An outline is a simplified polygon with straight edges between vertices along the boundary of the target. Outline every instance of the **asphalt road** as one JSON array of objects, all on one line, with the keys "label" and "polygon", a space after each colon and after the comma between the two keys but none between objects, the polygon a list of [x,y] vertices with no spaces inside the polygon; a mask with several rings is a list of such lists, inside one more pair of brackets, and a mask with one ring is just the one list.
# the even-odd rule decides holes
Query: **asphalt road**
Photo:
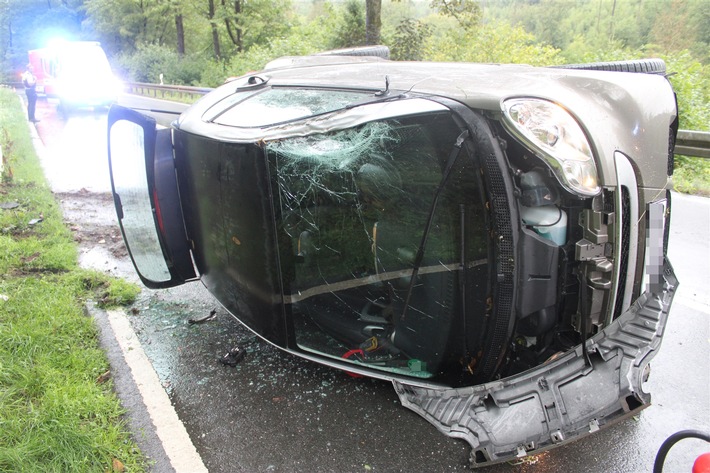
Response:
[{"label": "asphalt road", "polygon": [[[256,337],[225,313],[198,282],[160,292],[145,289],[130,313],[129,320],[208,470],[215,473],[272,471],[295,472],[447,472],[468,470],[469,447],[463,441],[447,438],[419,416],[402,407],[390,384],[381,381],[349,378],[346,374],[284,354]],[[670,255],[680,282],[660,354],[655,358],[647,388],[653,394],[653,405],[636,417],[581,440],[533,457],[518,465],[503,464],[485,468],[485,472],[651,472],[656,452],[665,438],[682,429],[710,430],[710,199],[674,194]],[[39,101],[37,127],[44,144],[43,161],[48,178],[80,243],[82,264],[136,281],[116,227],[110,198],[105,146],[106,112],[81,111],[66,120],[58,118],[51,103]],[[710,449],[703,441],[686,440],[670,450],[665,472],[690,472],[695,456]],[[247,358],[234,368],[223,365],[217,359],[238,343],[247,348]],[[133,424],[138,442],[151,443],[150,425],[144,420],[142,425]],[[187,319],[206,315],[216,309],[217,317],[202,324],[188,324]],[[159,453],[154,454],[157,472],[168,471]],[[123,399],[128,407],[140,409],[140,401]]]}]

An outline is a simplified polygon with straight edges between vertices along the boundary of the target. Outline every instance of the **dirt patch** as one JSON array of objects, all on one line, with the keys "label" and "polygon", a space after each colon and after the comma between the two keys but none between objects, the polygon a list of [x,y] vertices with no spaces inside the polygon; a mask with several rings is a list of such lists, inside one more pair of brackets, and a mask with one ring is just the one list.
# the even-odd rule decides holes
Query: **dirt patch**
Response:
[{"label": "dirt patch", "polygon": [[80,250],[80,257],[93,261],[89,266],[114,273],[122,266],[129,264],[129,256],[123,241],[117,220],[112,197],[110,193],[101,193],[91,192],[84,189],[76,192],[64,192],[55,194],[63,212],[65,222],[74,235],[74,240],[78,243]]}]

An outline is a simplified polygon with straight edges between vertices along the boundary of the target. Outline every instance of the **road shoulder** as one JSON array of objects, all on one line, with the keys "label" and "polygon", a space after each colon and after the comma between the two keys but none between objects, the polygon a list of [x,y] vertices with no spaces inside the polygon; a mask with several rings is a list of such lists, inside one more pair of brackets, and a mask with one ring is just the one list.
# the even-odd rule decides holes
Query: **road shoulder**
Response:
[{"label": "road shoulder", "polygon": [[142,451],[149,458],[153,472],[180,472],[199,473],[208,471],[173,407],[155,372],[132,329],[125,313],[121,310],[104,311],[92,306],[87,306],[87,310],[96,322],[100,332],[100,344],[108,356],[115,390],[127,412],[126,416],[129,427]]}]

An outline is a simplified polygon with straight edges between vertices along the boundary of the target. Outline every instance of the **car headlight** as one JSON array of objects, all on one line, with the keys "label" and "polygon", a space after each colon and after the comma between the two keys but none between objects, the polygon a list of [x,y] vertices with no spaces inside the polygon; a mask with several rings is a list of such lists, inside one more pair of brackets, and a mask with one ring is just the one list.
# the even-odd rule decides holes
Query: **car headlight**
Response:
[{"label": "car headlight", "polygon": [[550,166],[560,182],[566,189],[578,195],[587,196],[597,195],[600,191],[596,168],[590,145],[584,132],[572,115],[562,107],[550,101],[534,98],[514,98],[502,101],[502,107],[508,129],[534,150],[539,152]]}]

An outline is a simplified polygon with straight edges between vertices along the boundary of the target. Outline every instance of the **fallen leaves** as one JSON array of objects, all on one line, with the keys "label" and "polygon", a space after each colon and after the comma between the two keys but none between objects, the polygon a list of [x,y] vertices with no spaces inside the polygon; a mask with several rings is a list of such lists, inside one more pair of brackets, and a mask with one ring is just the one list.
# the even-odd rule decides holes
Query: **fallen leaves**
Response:
[{"label": "fallen leaves", "polygon": [[113,473],[121,473],[125,471],[125,467],[123,463],[119,460],[115,458],[113,458],[112,463],[112,469]]},{"label": "fallen leaves", "polygon": [[110,379],[111,375],[111,371],[107,369],[107,371],[103,373],[97,377],[96,383],[100,385],[103,384]]},{"label": "fallen leaves", "polygon": [[22,256],[21,260],[23,264],[27,264],[30,263],[40,257],[42,255],[38,252],[36,252],[29,256],[23,257]]}]

